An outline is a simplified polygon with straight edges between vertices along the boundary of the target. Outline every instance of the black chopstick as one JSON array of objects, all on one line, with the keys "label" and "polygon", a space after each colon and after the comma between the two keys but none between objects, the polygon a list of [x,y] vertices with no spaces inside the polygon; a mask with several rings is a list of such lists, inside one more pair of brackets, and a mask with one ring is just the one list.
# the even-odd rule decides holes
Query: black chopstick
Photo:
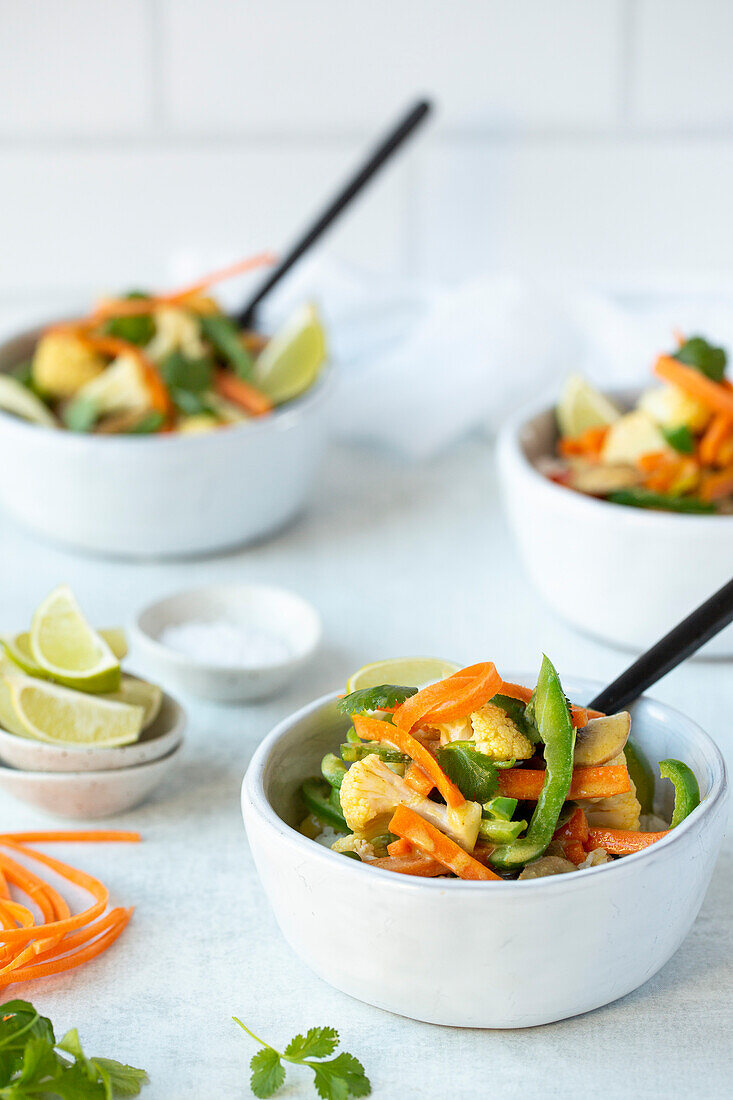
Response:
[{"label": "black chopstick", "polygon": [[363,164],[349,179],[315,220],[292,246],[242,309],[236,316],[236,320],[243,328],[253,328],[256,307],[289,270],[335,221],[338,217],[383,165],[431,112],[433,106],[429,100],[420,100],[408,111],[371,152]]},{"label": "black chopstick", "polygon": [[658,680],[691,655],[733,621],[733,578],[640,657],[590,703],[588,707],[607,713],[614,713],[626,707]]}]

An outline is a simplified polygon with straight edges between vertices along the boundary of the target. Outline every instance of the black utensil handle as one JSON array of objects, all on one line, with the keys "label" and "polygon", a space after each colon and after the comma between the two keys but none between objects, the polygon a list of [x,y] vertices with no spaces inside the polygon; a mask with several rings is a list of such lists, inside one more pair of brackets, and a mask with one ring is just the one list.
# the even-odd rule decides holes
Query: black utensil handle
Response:
[{"label": "black utensil handle", "polygon": [[275,285],[335,221],[343,211],[376,173],[432,110],[432,103],[427,100],[418,101],[371,153],[359,169],[354,173],[317,218],[307,229],[268,276],[236,318],[241,327],[251,327],[256,307]]},{"label": "black utensil handle", "polygon": [[658,680],[688,657],[733,621],[733,578],[640,657],[590,703],[588,707],[607,713],[614,713],[626,707]]}]

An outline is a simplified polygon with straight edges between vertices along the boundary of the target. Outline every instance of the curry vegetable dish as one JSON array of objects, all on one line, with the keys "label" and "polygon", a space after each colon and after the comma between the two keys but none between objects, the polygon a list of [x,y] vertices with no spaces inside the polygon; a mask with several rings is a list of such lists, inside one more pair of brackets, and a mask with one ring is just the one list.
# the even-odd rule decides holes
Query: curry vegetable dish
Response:
[{"label": "curry vegetable dish", "polygon": [[304,306],[271,338],[241,328],[235,319],[226,315],[208,292],[213,284],[270,260],[265,254],[215,273],[179,290],[163,293],[132,291],[121,297],[103,300],[85,317],[51,326],[41,336],[30,360],[17,366],[11,374],[0,374],[0,409],[33,423],[87,433],[110,434],[200,433],[261,417],[304,393],[316,380],[326,357],[324,333],[314,306]]},{"label": "curry vegetable dish", "polygon": [[632,410],[624,412],[578,376],[569,379],[556,411],[560,434],[557,458],[543,463],[543,471],[553,480],[572,489],[619,504],[682,513],[733,514],[733,385],[726,377],[727,352],[698,335],[687,339],[679,336],[676,349],[657,358],[653,369],[662,384],[644,391]]},{"label": "curry vegetable dish", "polygon": [[654,774],[638,745],[629,739],[631,719],[627,712],[606,716],[569,703],[553,664],[544,656],[535,689],[503,681],[492,662],[478,663],[423,688],[386,684],[351,692],[339,700],[339,708],[353,721],[338,755],[329,752],[322,761],[322,776],[307,779],[300,791],[306,814],[300,831],[335,851],[374,867],[412,876],[491,880],[528,879],[592,868],[645,849],[677,826],[701,801],[695,775],[682,761],[662,760],[659,773],[675,786],[674,810],[669,823],[654,814]]}]

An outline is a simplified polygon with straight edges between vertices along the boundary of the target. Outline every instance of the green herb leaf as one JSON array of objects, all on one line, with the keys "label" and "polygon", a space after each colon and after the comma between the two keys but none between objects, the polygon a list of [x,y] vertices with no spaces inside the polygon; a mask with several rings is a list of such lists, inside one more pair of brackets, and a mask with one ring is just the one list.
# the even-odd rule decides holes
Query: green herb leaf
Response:
[{"label": "green herb leaf", "polygon": [[498,785],[498,777],[496,767],[489,756],[479,751],[469,741],[454,741],[438,750],[437,756],[438,761],[448,776],[457,786],[466,799],[483,803],[489,801],[496,792]]},{"label": "green herb leaf", "polygon": [[343,713],[351,715],[364,713],[377,710],[390,710],[400,705],[408,698],[417,693],[418,688],[395,685],[381,685],[376,687],[358,690],[347,695],[338,701],[337,707]]},{"label": "green herb leaf", "polygon": [[693,514],[713,514],[718,510],[713,503],[705,502],[693,497],[677,497],[640,488],[633,489],[619,490],[609,494],[606,499],[610,502],[634,507]]},{"label": "green herb leaf", "polygon": [[675,351],[670,354],[681,363],[694,367],[711,380],[720,383],[724,379],[727,360],[726,351],[721,347],[716,347],[700,336],[693,336],[687,340]]},{"label": "green herb leaf", "polygon": [[278,1053],[270,1047],[265,1047],[254,1054],[250,1062],[251,1075],[250,1086],[254,1095],[260,1098],[269,1098],[283,1085],[285,1078],[285,1071]]},{"label": "green herb leaf", "polygon": [[686,425],[681,425],[674,428],[662,429],[663,434],[667,442],[678,452],[684,454],[692,454],[695,450],[695,440],[690,428]]},{"label": "green herb leaf", "polygon": [[64,406],[61,415],[62,421],[69,430],[77,432],[86,433],[91,431],[99,418],[100,412],[97,402],[93,398],[80,394],[75,397]]},{"label": "green herb leaf", "polygon": [[501,708],[512,720],[518,728],[533,744],[539,742],[539,734],[531,712],[527,712],[529,707],[520,700],[501,694],[497,694],[491,698],[490,703]]},{"label": "green herb leaf", "polygon": [[229,317],[222,315],[207,315],[200,318],[201,327],[204,335],[227,362],[231,364],[236,375],[247,382],[252,379],[254,371],[254,359],[247,349],[243,346],[241,338],[242,334],[236,323]]},{"label": "green herb leaf", "polygon": [[172,351],[159,363],[159,370],[168,388],[184,390],[193,393],[201,393],[211,388],[213,380],[213,364],[208,357],[194,359],[186,357],[181,351]]},{"label": "green herb leaf", "polygon": [[102,1072],[106,1075],[109,1081],[113,1096],[121,1098],[134,1097],[139,1095],[144,1084],[148,1083],[149,1078],[145,1071],[114,1060],[99,1058],[92,1058],[92,1063]]},{"label": "green herb leaf", "polygon": [[311,1057],[322,1058],[329,1056],[336,1048],[338,1044],[338,1033],[335,1029],[327,1027],[313,1027],[304,1035],[296,1035],[286,1047],[284,1053],[285,1057],[292,1059],[302,1059]]},{"label": "green herb leaf", "polygon": [[353,1055],[343,1052],[328,1062],[314,1063],[307,1063],[314,1071],[316,1092],[325,1100],[347,1100],[348,1096],[359,1097],[370,1095],[371,1085],[360,1062]]}]

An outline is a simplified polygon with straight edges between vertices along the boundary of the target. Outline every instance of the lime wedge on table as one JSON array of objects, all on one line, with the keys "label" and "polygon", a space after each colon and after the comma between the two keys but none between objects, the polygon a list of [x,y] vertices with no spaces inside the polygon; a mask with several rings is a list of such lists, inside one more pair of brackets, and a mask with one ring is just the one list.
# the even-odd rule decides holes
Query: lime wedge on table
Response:
[{"label": "lime wedge on table", "polygon": [[608,426],[620,417],[621,413],[614,404],[579,375],[573,375],[567,379],[559,400],[556,411],[557,418],[561,433],[566,437],[575,437],[592,428]]},{"label": "lime wedge on table", "polygon": [[313,384],[326,357],[325,334],[316,309],[312,304],[300,308],[272,338],[258,356],[254,369],[253,382],[275,405],[296,398]]},{"label": "lime wedge on table", "polygon": [[33,659],[43,670],[57,681],[82,691],[93,692],[112,692],[118,690],[120,683],[120,669],[119,662],[109,645],[86,621],[69,587],[65,584],[54,590],[42,603],[33,616],[30,635],[30,648]]},{"label": "lime wedge on table", "polygon": [[20,382],[11,376],[0,372],[0,409],[32,423],[49,427],[58,427],[58,422],[44,403]]},{"label": "lime wedge on table", "polygon": [[108,747],[123,745],[136,741],[142,728],[144,713],[143,708],[101,698],[69,689],[53,683],[22,676],[10,676],[3,678],[11,703],[13,715],[26,735],[46,742],[82,746],[88,745]]},{"label": "lime wedge on table", "polygon": [[151,725],[156,718],[160,710],[162,702],[162,690],[158,686],[129,675],[123,675],[119,690],[114,693],[107,694],[103,698],[143,708],[143,730]]},{"label": "lime wedge on table", "polygon": [[347,683],[347,693],[388,684],[394,684],[419,688],[446,678],[459,670],[459,665],[434,658],[420,657],[402,657],[372,663],[364,666],[351,676]]}]

